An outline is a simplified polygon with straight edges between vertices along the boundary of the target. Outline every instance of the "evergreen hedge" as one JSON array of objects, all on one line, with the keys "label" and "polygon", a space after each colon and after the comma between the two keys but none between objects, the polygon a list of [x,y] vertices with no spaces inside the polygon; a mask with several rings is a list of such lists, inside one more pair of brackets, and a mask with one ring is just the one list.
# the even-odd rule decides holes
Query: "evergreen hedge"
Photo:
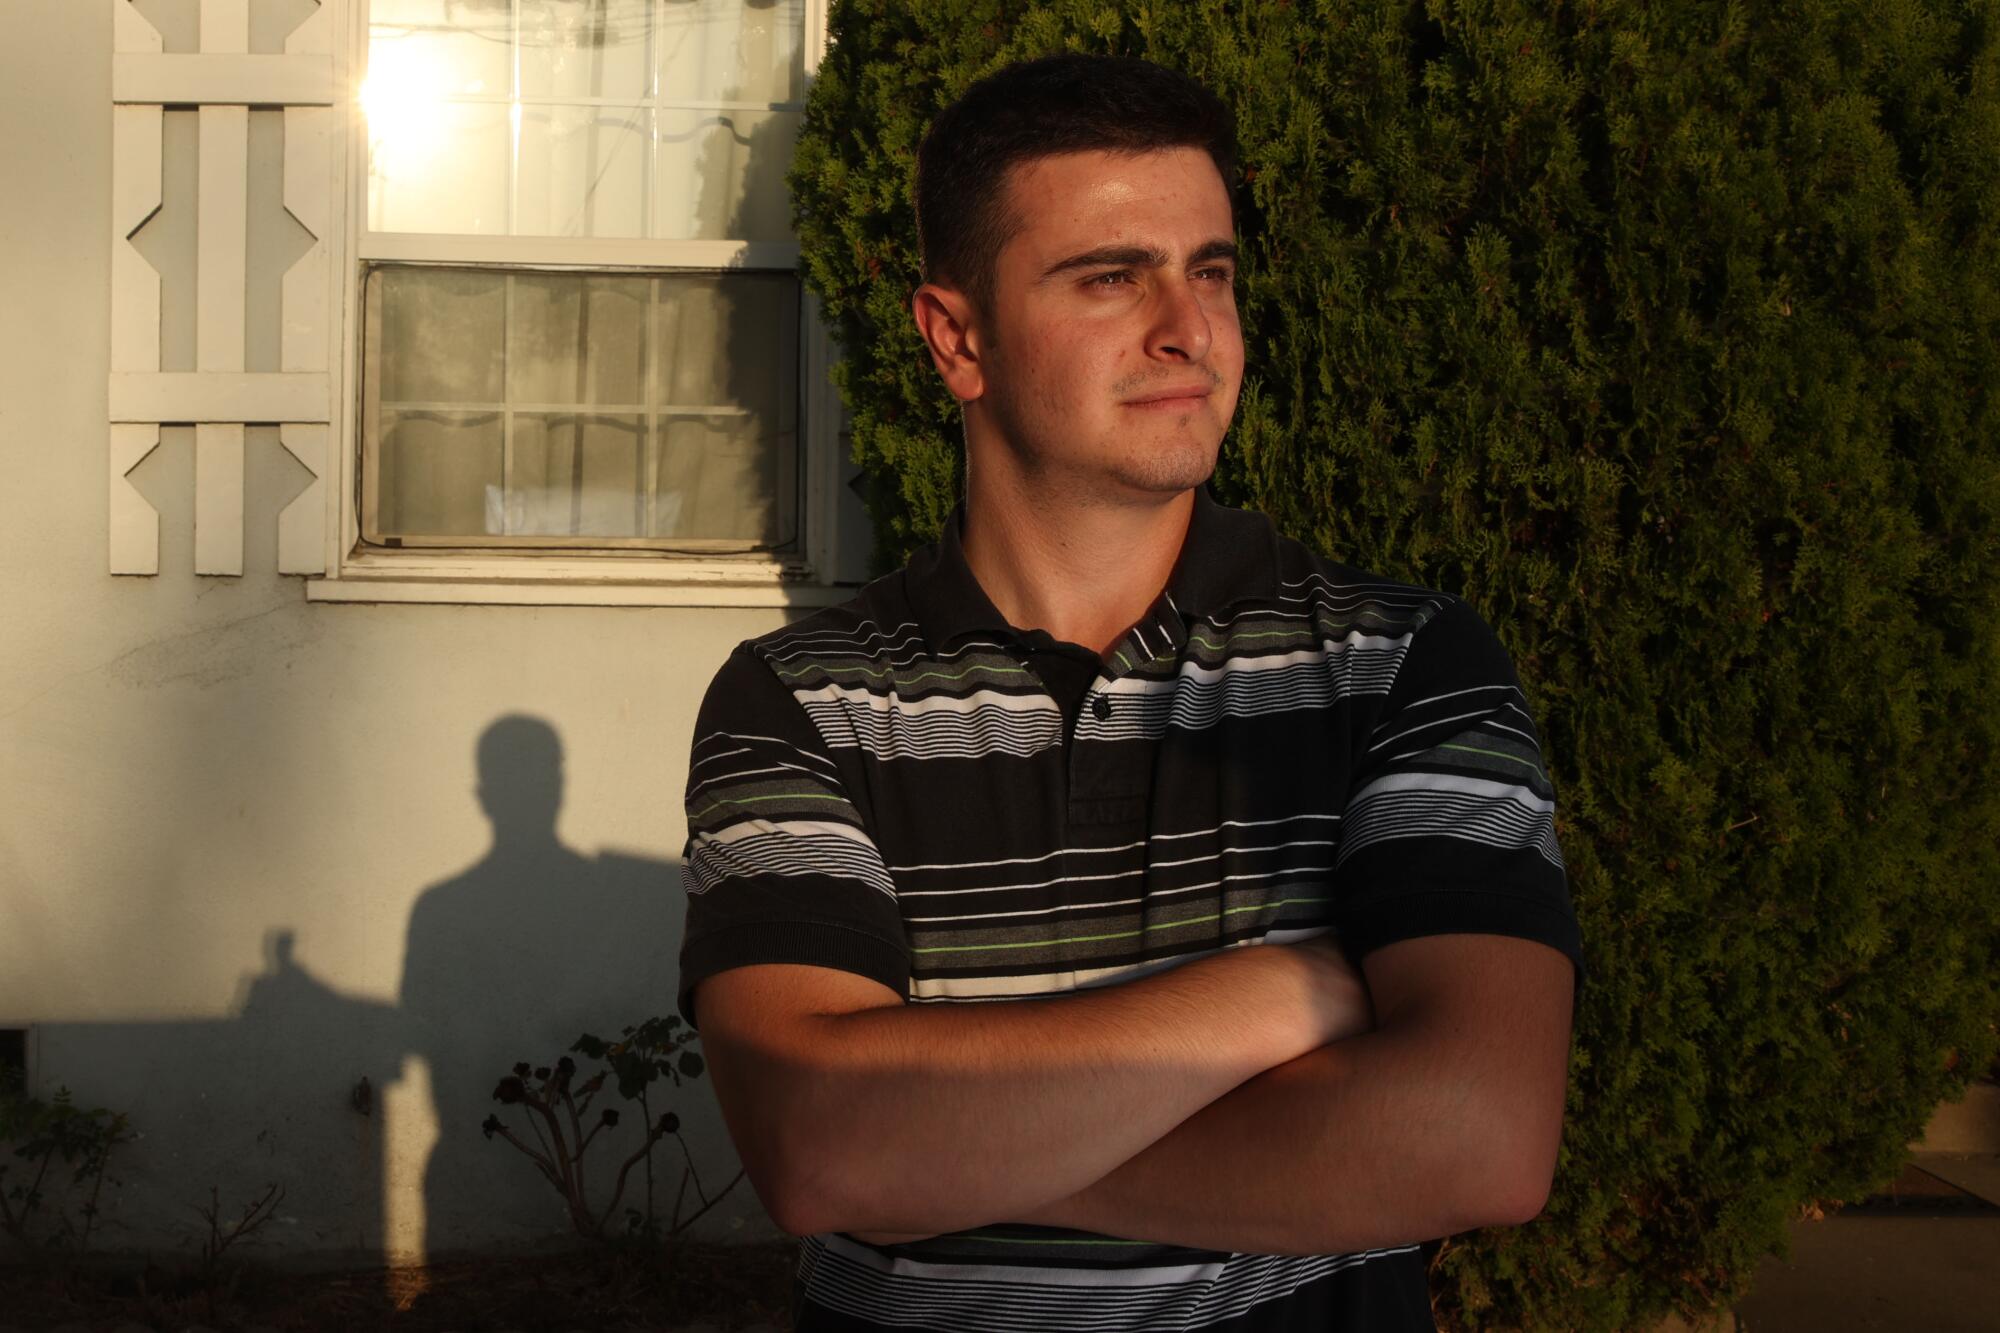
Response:
[{"label": "evergreen hedge", "polygon": [[1863,1196],[1892,1176],[1938,1101],[1960,1093],[1995,1058],[2000,918],[1995,698],[2000,695],[2000,477],[1994,444],[2000,356],[2000,6],[1993,0],[1818,0],[1557,4],[1276,0],[839,0],[790,176],[804,274],[838,332],[854,453],[870,477],[882,570],[934,535],[958,493],[960,423],[907,314],[917,271],[913,154],[931,115],[976,78],[1014,60],[1065,49],[1138,55],[1189,71],[1237,108],[1244,169],[1238,197],[1248,372],[1215,489],[1338,559],[1466,596],[1512,651],[1543,730],[1593,983],[1579,1012],[1563,1154],[1548,1209],[1531,1225],[1453,1238],[1432,1273],[1442,1319],[1454,1327],[1623,1328],[1728,1305],[1802,1211]]}]

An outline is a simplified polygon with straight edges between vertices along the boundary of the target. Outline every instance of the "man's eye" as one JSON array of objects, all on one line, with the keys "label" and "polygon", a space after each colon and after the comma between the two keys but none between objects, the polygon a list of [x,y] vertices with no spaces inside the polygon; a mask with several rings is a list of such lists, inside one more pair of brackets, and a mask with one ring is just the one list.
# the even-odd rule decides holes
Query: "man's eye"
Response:
[{"label": "man's eye", "polygon": [[[1114,279],[1123,280],[1130,277],[1129,271],[1120,270],[1097,275],[1087,280],[1086,285],[1092,285],[1103,283],[1107,279]],[[1104,285],[1116,285],[1107,283]]]}]

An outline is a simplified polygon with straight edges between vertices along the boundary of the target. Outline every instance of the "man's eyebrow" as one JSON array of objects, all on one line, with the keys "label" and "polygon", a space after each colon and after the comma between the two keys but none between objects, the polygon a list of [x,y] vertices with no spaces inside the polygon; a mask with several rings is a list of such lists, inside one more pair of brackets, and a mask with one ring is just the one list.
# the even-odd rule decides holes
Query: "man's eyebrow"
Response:
[{"label": "man's eyebrow", "polygon": [[[1064,272],[1076,269],[1106,266],[1156,268],[1165,267],[1171,259],[1163,249],[1146,246],[1106,246],[1064,258],[1046,269],[1037,280],[1038,285]],[[1234,263],[1238,260],[1238,247],[1230,240],[1214,239],[1203,244],[1190,255],[1188,263],[1193,266],[1222,258]]]},{"label": "man's eyebrow", "polygon": [[1209,241],[1195,251],[1190,258],[1191,265],[1205,263],[1218,259],[1225,259],[1234,264],[1238,259],[1238,250],[1233,241],[1221,239]]}]

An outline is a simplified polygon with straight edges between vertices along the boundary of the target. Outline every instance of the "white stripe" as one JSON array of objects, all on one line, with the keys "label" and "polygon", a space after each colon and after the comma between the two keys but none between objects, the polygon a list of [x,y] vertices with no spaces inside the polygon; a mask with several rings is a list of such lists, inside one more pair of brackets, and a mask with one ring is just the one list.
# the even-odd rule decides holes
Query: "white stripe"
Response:
[{"label": "white stripe", "polygon": [[[1136,898],[1087,902],[1066,902],[1056,907],[1003,912],[921,917],[905,916],[908,922],[945,922],[996,921],[1131,905],[1215,890],[1227,883],[1308,874],[1331,874],[1336,867],[1329,865],[1297,865],[1259,872],[1239,872],[1170,889],[1151,889]],[[1101,876],[1081,876],[1051,881],[1050,886],[1091,880],[1124,878],[1145,873],[1144,869]],[[934,891],[936,895],[995,892],[996,888],[967,890]],[[902,891],[898,899],[935,895]],[[1326,883],[1315,883],[1309,887],[1328,888]],[[1035,885],[1016,885],[1008,888],[1043,887]]]},{"label": "white stripe", "polygon": [[781,762],[775,766],[737,771],[705,777],[696,785],[690,787],[688,793],[690,797],[717,784],[728,783],[743,778],[759,774],[792,772],[804,774],[816,782],[825,782],[825,775],[818,770],[808,769],[803,766]]},{"label": "white stripe", "polygon": [[[980,895],[1149,876],[1157,869],[1194,864],[1204,861],[1220,861],[1222,854],[1246,854],[1278,850],[1299,845],[1336,846],[1334,841],[1311,840],[1277,845],[1269,848],[1226,849],[1221,853],[1176,861],[1152,863],[1123,870],[1099,873],[1057,876],[1051,879],[989,886],[920,890],[903,889],[901,896],[905,898]],[[1274,874],[1323,870],[1332,871],[1332,866],[1299,866],[1273,871],[1224,876],[1223,879],[1256,878]],[[1206,885],[1195,885],[1173,891],[1182,892],[1195,887],[1211,887],[1219,881],[1211,881]],[[968,918],[911,918],[937,920],[974,919]],[[1081,908],[1091,904],[1074,904]]]},{"label": "white stripe", "polygon": [[879,1325],[952,1329],[954,1333],[1034,1333],[1059,1327],[1069,1333],[1177,1333],[1237,1318],[1263,1304],[1280,1302],[1305,1285],[1378,1258],[1415,1251],[1415,1245],[1330,1256],[1233,1255],[1205,1263],[1133,1267],[1077,1267],[1049,1264],[927,1260],[909,1255],[887,1256],[833,1232],[802,1241],[799,1279],[809,1301]]},{"label": "white stripe", "polygon": [[1214,684],[1196,681],[1169,683],[1174,693],[1145,689],[1135,681],[1119,692],[1127,702],[1104,722],[1088,712],[1080,719],[1076,736],[1078,741],[1155,740],[1169,727],[1199,732],[1214,727],[1223,716],[1246,717],[1306,709],[1324,709],[1356,694],[1386,694],[1393,681],[1395,662],[1360,659],[1347,669],[1329,670],[1325,659],[1316,654],[1309,660],[1274,671],[1230,671]]},{"label": "white stripe", "polygon": [[[1369,746],[1366,753],[1370,753],[1403,737],[1419,731],[1427,730],[1450,723],[1472,718],[1479,718],[1489,716],[1493,709],[1482,709],[1474,711],[1416,723]],[[1402,720],[1405,714],[1398,714],[1398,720]]]},{"label": "white stripe", "polygon": [[700,738],[691,749],[710,742],[720,740],[759,741],[778,745],[791,752],[828,768],[838,775],[838,765],[830,758],[801,748],[794,743],[780,738],[753,734],[716,731]]},{"label": "white stripe", "polygon": [[1418,791],[1450,792],[1479,796],[1494,800],[1510,800],[1541,813],[1552,813],[1555,807],[1553,800],[1540,797],[1523,785],[1455,774],[1424,772],[1389,773],[1369,783],[1351,797],[1347,808],[1351,813],[1356,806],[1374,796],[1387,793]]},{"label": "white stripe", "polygon": [[783,834],[801,837],[826,836],[845,838],[872,850],[877,848],[869,833],[856,826],[836,821],[806,820],[769,820],[757,818],[744,821],[700,835],[716,842],[726,844],[764,835]]},{"label": "white stripe", "polygon": [[752,753],[747,747],[739,747],[718,753],[696,761],[690,764],[690,771],[714,760],[732,755]]},{"label": "white stripe", "polygon": [[824,876],[853,879],[866,884],[894,900],[895,887],[871,844],[855,842],[849,835],[804,835],[759,831],[750,836],[726,840],[714,834],[698,833],[691,837],[687,865],[693,883],[686,887],[691,896],[704,894],[730,879],[754,876]]},{"label": "white stripe", "polygon": [[1513,686],[1502,683],[1476,686],[1430,696],[1409,702],[1405,707],[1406,712],[1441,700],[1459,697],[1471,693],[1495,690],[1504,690],[1514,694]]},{"label": "white stripe", "polygon": [[1006,1000],[1061,993],[1135,979],[1166,970],[1192,960],[1232,949],[1284,944],[1334,933],[1330,927],[1320,926],[1269,930],[1259,938],[1154,960],[1017,976],[999,975],[911,979],[911,1002],[958,1000]]},{"label": "white stripe", "polygon": [[[762,641],[762,646],[767,650],[779,645],[815,641],[862,644],[872,640],[883,640],[906,629],[921,631],[917,622],[903,622],[884,631],[876,622],[864,618],[850,631],[826,630],[801,631],[790,633],[781,631]],[[856,638],[856,631],[867,631]]]},{"label": "white stripe", "polygon": [[972,714],[986,707],[1020,715],[1048,715],[1060,720],[1061,714],[1047,695],[1014,695],[991,690],[980,690],[964,696],[933,696],[909,701],[894,693],[880,695],[865,689],[830,683],[817,689],[792,691],[803,705],[835,703],[853,707],[864,707],[874,712],[904,718],[943,713]]},{"label": "white stripe", "polygon": [[1553,824],[1554,802],[1518,785],[1448,774],[1409,773],[1388,775],[1372,783],[1349,802],[1349,820],[1336,861],[1343,866],[1354,853],[1386,840],[1415,837],[1446,837],[1507,850],[1533,849],[1557,869],[1564,867]]},{"label": "white stripe", "polygon": [[1096,848],[1060,848],[1039,855],[989,860],[898,865],[889,867],[893,872],[943,870],[952,870],[1038,862],[1065,854],[1076,855],[1122,852],[1143,846],[1149,842],[1207,836],[1229,827],[1243,828],[1263,827],[1305,819],[1339,821],[1341,814],[1302,813],[1263,820],[1227,820],[1214,827],[1186,832],[1153,834],[1148,838],[1128,843]]},{"label": "white stripe", "polygon": [[821,649],[803,649],[782,656],[772,655],[767,661],[788,661],[802,657],[822,658],[829,657],[860,657],[871,665],[887,668],[906,666],[919,661],[927,663],[947,663],[963,657],[976,650],[1004,651],[1005,646],[998,641],[986,640],[969,641],[957,649],[943,653],[932,653],[923,648],[920,640],[910,638],[881,651],[888,652],[911,646],[916,649],[910,657],[897,661],[887,661],[860,650],[849,652],[831,652]]}]

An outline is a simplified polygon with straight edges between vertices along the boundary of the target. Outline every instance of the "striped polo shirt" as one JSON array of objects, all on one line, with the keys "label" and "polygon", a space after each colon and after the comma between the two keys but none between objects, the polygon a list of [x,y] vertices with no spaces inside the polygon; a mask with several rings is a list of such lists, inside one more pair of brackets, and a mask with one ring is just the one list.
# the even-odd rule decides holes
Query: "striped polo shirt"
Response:
[{"label": "striped polo shirt", "polygon": [[[912,1003],[997,1002],[1118,983],[1227,947],[1303,940],[1333,930],[1351,959],[1397,939],[1447,932],[1499,933],[1542,941],[1584,966],[1535,727],[1505,650],[1464,600],[1347,568],[1278,533],[1264,514],[1221,506],[1199,487],[1179,558],[1162,593],[1107,655],[1009,624],[981,589],[962,553],[962,501],[935,542],[846,602],[740,644],[714,678],[699,712],[690,758],[680,1014],[697,1024],[691,993],[699,979],[739,965],[787,962],[844,969],[879,980]],[[794,1313],[798,1330],[1291,1329],[1431,1330],[1426,1266],[1436,1242],[1314,1257],[1227,1253],[999,1222],[907,1245],[875,1246],[838,1232],[801,1238]]]}]

